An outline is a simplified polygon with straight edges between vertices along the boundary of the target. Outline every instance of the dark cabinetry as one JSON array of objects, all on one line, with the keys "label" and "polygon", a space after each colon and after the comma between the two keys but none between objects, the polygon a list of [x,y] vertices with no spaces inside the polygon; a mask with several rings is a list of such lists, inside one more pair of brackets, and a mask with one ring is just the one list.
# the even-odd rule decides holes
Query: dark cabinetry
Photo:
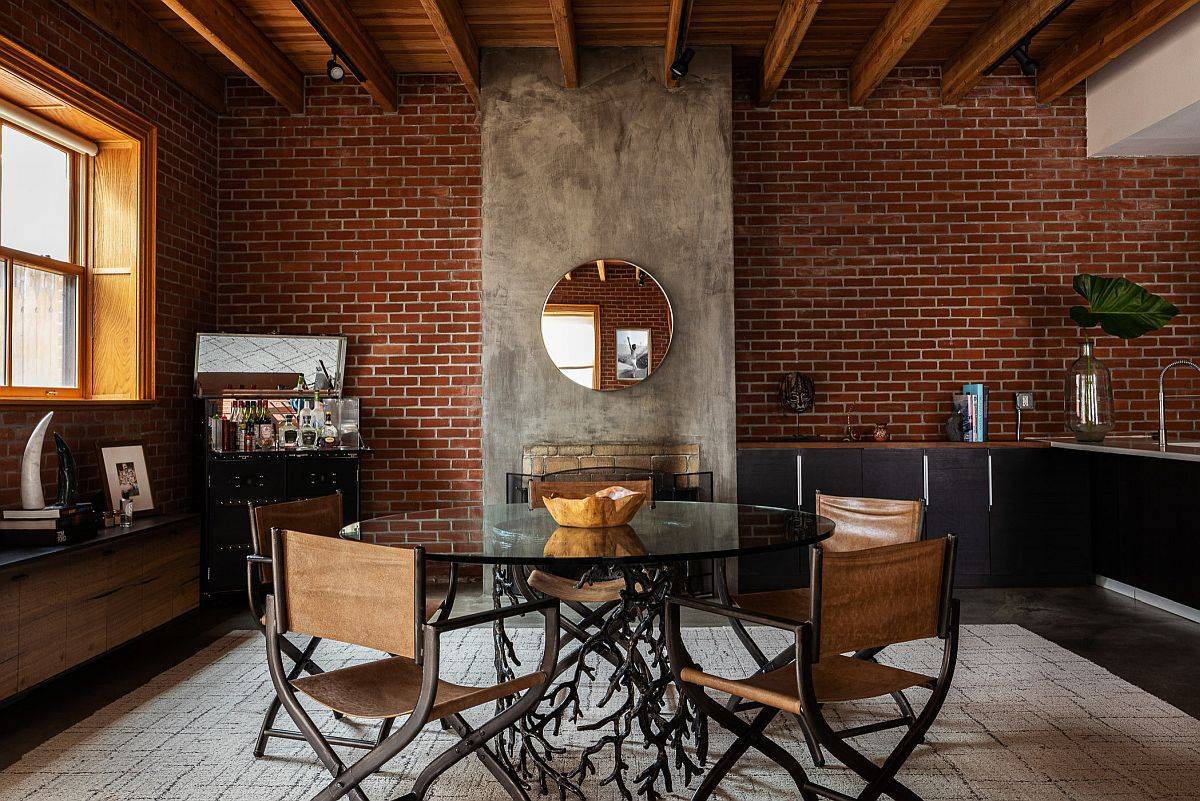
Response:
[{"label": "dark cabinetry", "polygon": [[1097,521],[1094,552],[1096,574],[1193,608],[1200,608],[1200,584],[1194,577],[1195,566],[1200,563],[1200,534],[1195,512],[1196,499],[1200,496],[1200,463],[1164,458],[1092,454],[1090,473],[1093,477],[1092,512]]},{"label": "dark cabinetry", "polygon": [[847,496],[862,496],[863,450],[854,448],[836,448],[832,449],[802,449],[798,451],[800,476],[800,508],[809,511],[815,510],[815,494],[819,492],[830,495]]},{"label": "dark cabinetry", "polygon": [[814,509],[816,491],[837,495],[903,499],[927,498],[926,535],[959,535],[958,583],[962,586],[1019,586],[1087,583],[1091,578],[1090,520],[1088,498],[1090,482],[1086,461],[1079,454],[1043,447],[927,447],[917,444],[911,447],[838,447],[746,448],[739,451],[739,502]]},{"label": "dark cabinetry", "polygon": [[989,451],[982,449],[943,449],[929,449],[925,452],[928,493],[927,497],[926,530],[931,536],[958,535],[957,575],[961,584],[972,583],[972,579],[989,575],[991,567],[989,535],[990,481]]},{"label": "dark cabinetry", "polygon": [[757,449],[753,450],[739,450],[737,464],[738,486],[738,502],[742,504],[780,507],[793,509],[797,507],[797,473],[798,455],[795,449]]},{"label": "dark cabinetry", "polygon": [[1092,523],[1088,500],[1090,481],[1086,457],[1076,452],[1045,448],[1029,449],[996,449],[991,452],[992,503],[990,529],[990,573],[1002,582],[1007,577],[1042,585],[1088,583],[1092,577],[1091,541]]},{"label": "dark cabinetry", "polygon": [[246,591],[245,558],[251,551],[248,504],[272,503],[309,498],[341,491],[344,497],[345,523],[359,520],[359,487],[360,455],[358,451],[330,452],[282,452],[209,454],[207,461],[204,563],[204,591],[209,594]]},{"label": "dark cabinetry", "polygon": [[0,702],[121,645],[197,607],[199,599],[200,531],[195,516],[179,516],[139,519],[133,529],[107,529],[94,540],[50,550],[37,549],[33,555],[15,563],[0,566]]}]

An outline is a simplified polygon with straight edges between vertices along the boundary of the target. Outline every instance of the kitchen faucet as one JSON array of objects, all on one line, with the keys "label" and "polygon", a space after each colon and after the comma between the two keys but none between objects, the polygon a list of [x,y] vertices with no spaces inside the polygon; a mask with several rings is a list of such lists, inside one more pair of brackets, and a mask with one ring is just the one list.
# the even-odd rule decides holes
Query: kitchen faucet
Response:
[{"label": "kitchen faucet", "polygon": [[1164,386],[1167,373],[1174,368],[1180,366],[1188,366],[1200,373],[1200,366],[1189,360],[1177,360],[1168,364],[1162,371],[1159,378],[1158,397],[1159,428],[1158,437],[1159,451],[1167,451],[1167,440],[1165,406],[1165,395]]}]

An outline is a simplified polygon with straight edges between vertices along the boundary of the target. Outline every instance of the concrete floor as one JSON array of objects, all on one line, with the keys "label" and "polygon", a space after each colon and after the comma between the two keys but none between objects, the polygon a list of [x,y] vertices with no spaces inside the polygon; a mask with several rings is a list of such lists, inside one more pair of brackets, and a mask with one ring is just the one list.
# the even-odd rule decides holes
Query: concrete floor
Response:
[{"label": "concrete floor", "polygon": [[[1195,680],[1200,657],[1200,625],[1096,587],[1054,589],[961,589],[963,623],[1016,623],[1100,665],[1193,716],[1200,717],[1200,687]],[[229,631],[252,628],[253,623],[241,600],[207,606],[101,658],[39,688],[0,709],[0,768],[10,765],[28,751],[219,639]],[[491,602],[477,591],[465,590],[455,611],[466,612],[489,608]],[[688,615],[682,620],[685,626],[721,624],[705,615]]]}]

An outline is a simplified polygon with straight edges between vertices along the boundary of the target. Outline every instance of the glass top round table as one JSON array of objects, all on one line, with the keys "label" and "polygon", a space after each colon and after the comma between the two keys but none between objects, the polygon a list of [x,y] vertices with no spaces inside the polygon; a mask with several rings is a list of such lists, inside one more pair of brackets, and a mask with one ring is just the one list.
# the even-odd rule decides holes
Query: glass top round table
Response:
[{"label": "glass top round table", "polygon": [[371,519],[345,527],[340,536],[381,545],[424,545],[427,560],[495,565],[612,564],[664,563],[696,559],[721,558],[798,548],[821,541],[833,532],[834,522],[811,513],[772,507],[716,503],[660,501],[642,507],[626,526],[590,529],[560,527],[545,508],[531,509],[525,504],[475,505],[409,512]]}]

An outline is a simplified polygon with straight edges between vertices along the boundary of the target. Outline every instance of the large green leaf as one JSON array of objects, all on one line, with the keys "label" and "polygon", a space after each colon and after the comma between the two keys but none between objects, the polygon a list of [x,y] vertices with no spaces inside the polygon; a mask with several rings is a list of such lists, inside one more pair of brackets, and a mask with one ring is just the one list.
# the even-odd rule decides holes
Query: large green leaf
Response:
[{"label": "large green leaf", "polygon": [[1099,325],[1106,333],[1125,339],[1133,339],[1163,327],[1179,313],[1179,309],[1161,297],[1124,278],[1079,274],[1073,279],[1074,290],[1088,302],[1089,307],[1073,306],[1070,310],[1070,316],[1080,327],[1089,328]]}]

